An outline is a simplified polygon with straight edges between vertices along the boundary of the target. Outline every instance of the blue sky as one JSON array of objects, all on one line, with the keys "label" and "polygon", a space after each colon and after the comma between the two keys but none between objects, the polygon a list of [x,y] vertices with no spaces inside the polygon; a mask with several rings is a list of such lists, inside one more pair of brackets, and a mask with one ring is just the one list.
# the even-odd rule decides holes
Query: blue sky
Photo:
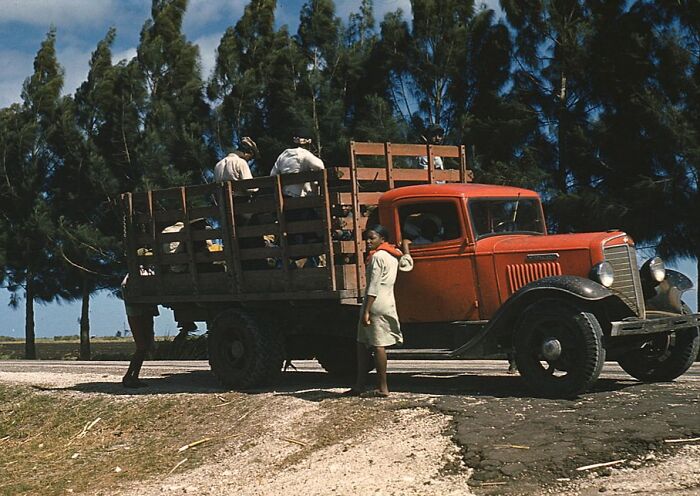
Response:
[{"label": "blue sky", "polygon": [[[117,27],[117,35],[113,48],[114,60],[129,59],[135,55],[142,25],[150,16],[151,0],[0,0],[0,108],[19,101],[23,80],[32,74],[34,56],[51,25],[57,29],[57,57],[65,72],[64,93],[73,93],[86,77],[90,55],[111,26]],[[213,66],[216,48],[224,31],[240,18],[247,0],[191,0],[183,25],[188,39],[199,45],[203,77],[207,79]],[[36,330],[39,337],[77,333],[80,308],[78,303],[36,305]],[[122,302],[106,292],[91,298],[91,324],[94,335],[112,335],[124,326]],[[24,309],[13,310],[8,307],[9,295],[6,290],[0,290],[0,335],[22,336],[24,332]],[[297,31],[299,11],[304,0],[279,0],[276,15],[278,25],[287,24],[292,32]],[[385,13],[401,8],[407,17],[411,15],[410,0],[374,0],[376,19],[381,19]],[[156,329],[161,334],[174,333],[174,324],[170,311],[165,310],[156,321]],[[351,12],[357,10],[361,0],[337,0],[337,15],[346,20]],[[694,264],[686,262],[680,264],[683,271],[697,281]],[[489,8],[498,9],[498,0],[490,0],[483,2]],[[687,300],[696,300],[694,291]]]},{"label": "blue sky", "polygon": [[[116,27],[117,35],[113,48],[114,61],[132,58],[135,54],[141,28],[150,15],[151,0],[0,0],[0,108],[19,101],[23,82],[33,72],[33,60],[50,26],[55,26],[57,33],[56,47],[58,60],[65,70],[64,94],[73,93],[86,78],[91,53],[112,25]],[[184,31],[188,39],[199,46],[203,78],[208,78],[213,67],[216,48],[226,28],[235,24],[242,14],[248,0],[190,0],[184,23]],[[80,310],[79,303],[35,305],[37,336],[42,337],[77,333]],[[93,297],[91,303],[91,324],[93,335],[112,335],[124,326],[123,306],[120,300],[105,292]],[[24,336],[24,301],[16,311],[8,308],[9,292],[0,289],[0,335]],[[303,0],[278,0],[276,16],[278,26],[285,24],[295,33]],[[374,0],[376,19],[381,19],[385,13],[401,8],[409,18],[411,10],[409,0]],[[164,334],[175,332],[171,312],[166,309],[156,321],[157,332]],[[337,14],[346,21],[350,13],[357,10],[361,0],[341,1],[336,1]],[[486,2],[497,5],[497,0]]]}]

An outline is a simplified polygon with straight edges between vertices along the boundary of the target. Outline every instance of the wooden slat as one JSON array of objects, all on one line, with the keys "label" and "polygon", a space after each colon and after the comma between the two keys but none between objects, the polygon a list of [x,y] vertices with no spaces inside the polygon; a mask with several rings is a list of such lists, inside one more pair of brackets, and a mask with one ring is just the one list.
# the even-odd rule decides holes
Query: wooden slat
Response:
[{"label": "wooden slat", "polygon": [[228,244],[229,246],[229,263],[233,262],[234,280],[235,288],[237,294],[241,294],[243,287],[240,246],[237,230],[236,213],[236,209],[240,206],[234,203],[234,196],[231,182],[228,182],[225,186],[226,207],[227,213],[225,225],[229,230],[228,235],[224,241],[225,251]]},{"label": "wooden slat", "polygon": [[225,261],[225,255],[223,251],[218,252],[207,252],[195,253],[192,257],[187,253],[163,253],[158,261],[156,260],[154,256],[137,256],[135,259],[144,265],[154,265],[159,264],[164,267],[171,265],[186,265],[191,263],[208,263],[218,261]]},{"label": "wooden slat", "polygon": [[[355,254],[355,243],[352,241],[335,241],[333,242],[336,253],[343,254]],[[361,246],[361,253],[364,253],[364,250]]]},{"label": "wooden slat", "polygon": [[325,228],[323,240],[324,244],[324,252],[326,256],[326,264],[328,279],[328,289],[335,290],[337,285],[334,261],[334,247],[332,241],[332,219],[330,207],[330,203],[328,183],[328,172],[323,170],[323,178],[321,182],[321,193],[324,199],[325,208],[323,210],[323,223]]},{"label": "wooden slat", "polygon": [[261,237],[267,235],[275,235],[279,236],[279,224],[275,223],[270,223],[268,224],[252,225],[246,226],[242,226],[238,228],[238,238]]},{"label": "wooden slat", "polygon": [[346,193],[335,193],[331,195],[332,201],[337,204],[346,205],[352,205],[355,199],[359,202],[359,205],[377,205],[380,197],[383,195],[383,192],[371,192],[355,193],[350,192]]},{"label": "wooden slat", "polygon": [[195,254],[192,236],[191,213],[188,207],[187,189],[184,187],[181,188],[181,207],[185,216],[184,228],[180,231],[185,233],[185,242],[187,254],[189,255],[189,270],[191,277],[192,288],[195,295],[199,293],[199,287],[198,272],[195,260]]},{"label": "wooden slat", "polygon": [[233,238],[231,227],[227,221],[227,217],[226,212],[228,204],[225,200],[225,190],[230,198],[232,195],[228,186],[219,189],[216,193],[216,198],[219,209],[219,217],[221,220],[221,238],[223,241],[223,251],[226,263],[227,269],[225,273],[225,287],[230,291],[240,292],[240,287],[236,278],[240,275],[240,272],[236,272],[236,261],[240,264],[240,260],[236,260],[234,254],[235,250],[233,246],[238,244]]},{"label": "wooden slat", "polygon": [[394,188],[393,162],[392,147],[391,143],[386,142],[384,151],[385,155],[385,168],[386,172],[387,186],[390,190]]},{"label": "wooden slat", "polygon": [[[392,167],[393,180],[407,182],[412,181],[424,183],[428,181],[428,171],[421,169],[407,169]],[[374,181],[383,182],[387,181],[386,168],[369,167],[357,168],[357,174],[360,181]],[[434,176],[436,181],[453,182],[460,182],[460,171],[455,169],[449,169],[445,170],[436,170]],[[341,167],[335,169],[337,178],[343,181],[350,181],[350,168]]]},{"label": "wooden slat", "polygon": [[[351,161],[350,168],[351,188],[352,194],[350,199],[352,203],[353,229],[353,242],[355,245],[355,252],[360,253],[361,234],[358,221],[360,214],[359,189],[359,182],[357,177],[358,167],[357,169],[356,155],[358,148],[356,143],[351,141],[350,144],[350,159]],[[362,261],[358,258],[356,265],[355,263],[356,273],[357,288],[363,287],[364,277],[364,268],[362,265]]]},{"label": "wooden slat", "polygon": [[285,285],[284,281],[280,276],[280,270],[266,270],[244,271],[244,275],[246,287],[253,291],[260,291],[285,293],[289,291],[302,290],[316,290],[324,287],[327,277],[327,268],[302,268],[296,270],[290,271],[289,286]]},{"label": "wooden slat", "polygon": [[308,244],[289,245],[287,251],[289,257],[304,257],[320,255],[324,253],[325,247],[323,243],[312,243]]},{"label": "wooden slat", "polygon": [[240,260],[256,260],[270,258],[281,258],[283,254],[282,248],[277,246],[274,247],[239,249],[240,254],[239,256]]},{"label": "wooden slat", "polygon": [[219,218],[219,208],[215,206],[210,206],[208,207],[192,207],[188,209],[189,215],[189,219],[206,218]]},{"label": "wooden slat", "polygon": [[434,150],[434,146],[431,144],[427,144],[426,148],[427,150],[426,156],[427,158],[428,166],[427,171],[428,169],[428,181],[431,185],[435,183],[435,177]]},{"label": "wooden slat", "polygon": [[279,223],[281,235],[279,241],[280,246],[282,253],[282,266],[284,277],[284,289],[289,290],[291,286],[290,272],[288,261],[289,253],[288,239],[286,235],[287,229],[285,216],[283,212],[286,206],[285,203],[287,199],[283,195],[281,176],[276,176],[275,204],[277,217],[277,222]]},{"label": "wooden slat", "polygon": [[286,231],[288,234],[307,233],[323,233],[325,230],[325,225],[324,220],[321,219],[317,220],[313,220],[293,222],[287,222],[286,227]]},{"label": "wooden slat", "polygon": [[[385,153],[384,144],[380,143],[354,142],[354,152],[356,156],[384,156]],[[392,156],[411,156],[416,157],[425,156],[425,145],[417,144],[392,144]],[[433,155],[450,158],[459,158],[459,147],[450,145],[434,145]]]},{"label": "wooden slat", "polygon": [[125,241],[127,248],[127,265],[130,276],[128,283],[131,291],[132,287],[138,291],[139,287],[138,280],[135,276],[139,271],[138,265],[136,262],[136,250],[137,250],[135,238],[136,237],[135,232],[133,218],[133,196],[129,193],[121,196],[124,210],[123,214],[124,216],[123,221],[125,224],[125,234],[127,239]]},{"label": "wooden slat", "polygon": [[275,212],[275,201],[274,197],[258,197],[252,202],[237,201],[236,206],[236,212],[240,214],[248,214],[268,212]]},{"label": "wooden slat", "polygon": [[[148,213],[150,217],[150,228],[152,236],[155,240],[159,232],[153,210],[153,195],[151,191],[148,191],[147,196],[147,203]],[[159,264],[162,251],[162,246],[157,242],[153,247],[153,255],[157,264]],[[160,288],[162,286],[162,270],[160,266],[156,264],[155,271],[155,276]]]},{"label": "wooden slat", "polygon": [[284,206],[285,211],[303,208],[316,208],[324,206],[324,200],[322,197],[314,195],[310,195],[305,197],[285,197]]}]

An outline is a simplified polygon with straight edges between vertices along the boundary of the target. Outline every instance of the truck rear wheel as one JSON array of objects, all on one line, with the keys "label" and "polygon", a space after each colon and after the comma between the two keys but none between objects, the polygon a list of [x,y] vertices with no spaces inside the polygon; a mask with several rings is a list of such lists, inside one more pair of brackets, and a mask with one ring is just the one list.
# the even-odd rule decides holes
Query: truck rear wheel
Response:
[{"label": "truck rear wheel", "polygon": [[[627,353],[618,360],[620,367],[633,377],[644,382],[662,382],[671,381],[685,373],[692,365],[698,354],[700,347],[700,330],[696,327],[683,329],[666,334],[655,336],[644,344],[640,348]],[[685,313],[690,313],[690,309],[684,306]]]},{"label": "truck rear wheel", "polygon": [[515,331],[514,341],[516,365],[527,385],[534,393],[549,397],[573,397],[586,390],[596,381],[602,369],[605,358],[605,350],[602,344],[602,330],[595,316],[564,300],[545,300],[534,304],[526,309]]},{"label": "truck rear wheel", "polygon": [[273,326],[265,325],[264,321],[253,314],[237,310],[227,310],[216,317],[210,330],[208,339],[209,361],[212,371],[222,384],[228,388],[245,389],[264,386],[273,383],[281,369],[284,357],[283,339]]}]

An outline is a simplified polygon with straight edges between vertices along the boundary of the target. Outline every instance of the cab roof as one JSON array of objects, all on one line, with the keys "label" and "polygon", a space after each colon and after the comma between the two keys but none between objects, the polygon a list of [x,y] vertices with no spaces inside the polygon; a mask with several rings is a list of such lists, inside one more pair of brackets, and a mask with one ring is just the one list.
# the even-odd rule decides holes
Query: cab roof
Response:
[{"label": "cab roof", "polygon": [[539,198],[539,195],[534,191],[526,189],[508,186],[470,183],[466,184],[460,183],[446,183],[444,184],[427,184],[401,187],[388,191],[382,195],[380,202],[391,202],[398,199],[410,197],[446,196],[451,197],[474,198],[497,198],[501,197],[508,198],[512,197],[535,198]]}]

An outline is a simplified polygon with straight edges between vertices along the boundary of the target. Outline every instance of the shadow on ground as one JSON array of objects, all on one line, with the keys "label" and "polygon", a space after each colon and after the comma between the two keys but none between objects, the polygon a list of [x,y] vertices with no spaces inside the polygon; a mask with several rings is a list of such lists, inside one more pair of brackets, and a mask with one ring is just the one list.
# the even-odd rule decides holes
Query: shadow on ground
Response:
[{"label": "shadow on ground", "polygon": [[[397,393],[409,393],[436,397],[445,396],[471,396],[505,398],[525,398],[531,396],[519,376],[501,376],[447,373],[401,372],[389,374],[390,388]],[[77,384],[67,389],[84,392],[123,395],[141,395],[174,393],[205,394],[226,391],[218,382],[210,371],[199,370],[175,373],[165,373],[160,377],[143,379],[147,387],[135,389],[126,389],[118,382],[89,382]],[[346,378],[338,378],[323,372],[295,371],[287,371],[282,374],[274,387],[241,391],[249,394],[270,393],[285,394],[311,401],[318,401],[341,397],[341,393],[327,390],[337,388],[348,388],[352,382]],[[609,379],[600,379],[591,393],[620,390],[633,384],[635,382]],[[371,373],[368,378],[368,388],[374,384],[375,374]]]}]

